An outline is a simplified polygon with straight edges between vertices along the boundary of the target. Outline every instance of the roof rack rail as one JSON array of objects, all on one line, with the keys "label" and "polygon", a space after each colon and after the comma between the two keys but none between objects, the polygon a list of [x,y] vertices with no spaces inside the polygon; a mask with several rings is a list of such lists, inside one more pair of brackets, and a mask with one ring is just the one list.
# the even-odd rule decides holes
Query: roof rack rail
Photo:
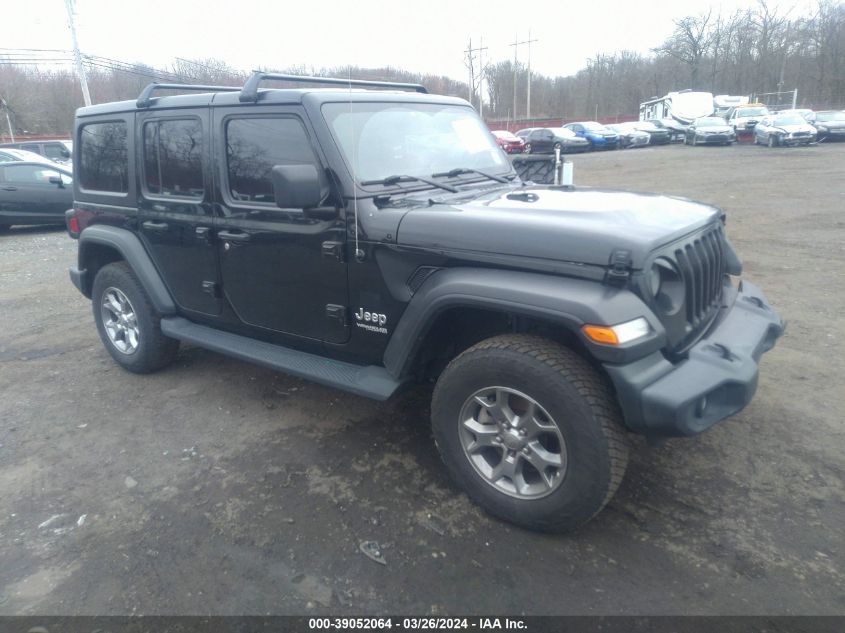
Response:
[{"label": "roof rack rail", "polygon": [[138,108],[148,108],[152,103],[152,93],[158,90],[175,90],[205,92],[219,92],[223,91],[232,92],[242,90],[238,87],[226,86],[179,84],[165,84],[153,82],[147,85],[142,91],[137,100],[136,104]]},{"label": "roof rack rail", "polygon": [[273,73],[267,73],[256,70],[244,85],[239,98],[240,102],[256,102],[258,98],[258,88],[260,83],[265,80],[280,80],[301,83],[317,83],[342,86],[372,88],[388,88],[413,91],[421,93],[428,93],[427,89],[419,84],[401,83],[361,80],[305,76]]}]

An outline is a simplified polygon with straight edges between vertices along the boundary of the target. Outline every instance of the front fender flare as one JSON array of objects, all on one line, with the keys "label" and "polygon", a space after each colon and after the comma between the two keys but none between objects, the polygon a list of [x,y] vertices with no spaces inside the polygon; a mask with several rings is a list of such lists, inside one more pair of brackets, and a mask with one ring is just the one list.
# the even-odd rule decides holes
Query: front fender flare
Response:
[{"label": "front fender flare", "polygon": [[[598,360],[605,362],[627,362],[661,348],[665,342],[665,331],[651,310],[631,291],[593,281],[526,272],[473,268],[455,268],[439,271],[431,275],[410,301],[394,331],[383,358],[385,366],[394,376],[403,377],[409,373],[414,358],[431,326],[443,311],[457,307],[471,307],[535,318],[561,325],[577,335]],[[580,328],[585,323],[614,325],[645,316],[653,331],[643,338],[621,346],[598,345],[586,338]]]}]

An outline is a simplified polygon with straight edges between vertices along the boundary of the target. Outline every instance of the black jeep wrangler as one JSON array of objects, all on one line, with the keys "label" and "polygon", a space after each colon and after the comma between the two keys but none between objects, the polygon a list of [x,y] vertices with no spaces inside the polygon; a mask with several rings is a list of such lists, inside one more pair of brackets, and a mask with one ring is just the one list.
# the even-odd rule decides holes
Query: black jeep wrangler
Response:
[{"label": "black jeep wrangler", "polygon": [[[591,519],[613,496],[626,470],[628,432],[655,439],[696,434],[745,407],[756,389],[759,359],[783,332],[782,322],[755,285],[730,280],[742,267],[726,236],[721,210],[681,198],[522,183],[475,111],[464,100],[430,95],[420,86],[255,73],[242,88],[152,84],[134,101],[91,106],[78,110],[74,138],[74,207],[67,215],[68,231],[79,240],[78,266],[69,271],[74,285],[91,300],[98,333],[111,356],[129,372],[150,373],[172,362],[180,340],[381,401],[413,382],[436,381],[431,408],[434,436],[448,470],[473,499],[495,516],[536,530],[567,531]],[[258,89],[263,80],[334,84],[330,89]],[[200,94],[154,96],[166,88]]]}]

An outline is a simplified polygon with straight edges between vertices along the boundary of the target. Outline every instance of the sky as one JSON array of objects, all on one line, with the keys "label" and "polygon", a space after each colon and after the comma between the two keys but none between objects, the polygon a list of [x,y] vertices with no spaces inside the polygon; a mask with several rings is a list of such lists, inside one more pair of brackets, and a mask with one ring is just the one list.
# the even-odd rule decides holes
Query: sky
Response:
[{"label": "sky", "polygon": [[[261,67],[272,70],[302,65],[315,68],[354,65],[364,67],[389,66],[467,80],[464,53],[471,37],[474,48],[483,42],[485,62],[514,58],[513,41],[534,39],[531,49],[531,71],[551,76],[569,75],[584,67],[588,57],[624,49],[647,53],[673,31],[672,19],[709,12],[731,14],[737,9],[756,5],[756,0],[673,0],[661,6],[627,0],[583,0],[579,2],[537,0],[530,2],[439,0],[296,0],[140,0],[75,0],[79,46],[84,53],[167,68],[177,56],[189,59],[220,58],[239,71]],[[0,50],[21,48],[66,49],[72,48],[64,0],[0,1],[4,26]],[[767,0],[769,7],[794,17],[809,12],[808,0]],[[528,60],[528,46],[523,44],[516,50],[521,63]]]}]

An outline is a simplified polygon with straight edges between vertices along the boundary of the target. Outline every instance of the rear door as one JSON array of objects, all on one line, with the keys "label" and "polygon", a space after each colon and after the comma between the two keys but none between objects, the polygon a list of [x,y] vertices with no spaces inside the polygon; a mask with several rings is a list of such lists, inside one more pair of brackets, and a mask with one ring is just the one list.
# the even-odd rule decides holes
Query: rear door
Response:
[{"label": "rear door", "polygon": [[146,112],[138,115],[137,135],[138,163],[141,167],[139,200],[140,234],[179,307],[185,310],[207,315],[218,315],[221,309],[217,260],[212,241],[212,208],[210,149],[207,107],[167,112]]},{"label": "rear door", "polygon": [[215,224],[223,294],[237,316],[238,325],[270,332],[338,343],[348,340],[346,263],[342,260],[345,249],[345,227],[340,217],[321,219],[310,217],[301,209],[282,209],[276,206],[270,172],[275,165],[314,164],[320,174],[326,201],[331,195],[324,161],[314,140],[314,134],[300,106],[273,106],[247,112],[240,108],[214,108],[215,155],[219,166],[216,171],[219,211]]}]

